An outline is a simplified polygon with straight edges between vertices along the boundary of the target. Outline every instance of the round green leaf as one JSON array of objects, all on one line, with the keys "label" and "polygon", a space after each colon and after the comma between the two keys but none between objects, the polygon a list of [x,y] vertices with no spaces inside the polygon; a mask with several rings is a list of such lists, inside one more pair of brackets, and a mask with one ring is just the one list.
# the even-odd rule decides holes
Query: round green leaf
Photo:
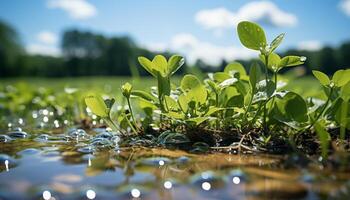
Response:
[{"label": "round green leaf", "polygon": [[234,62],[229,64],[225,67],[224,71],[225,73],[229,73],[233,71],[236,72],[237,72],[241,75],[239,76],[247,75],[246,71],[243,65],[237,62]]},{"label": "round green leaf", "polygon": [[330,80],[328,76],[322,72],[315,70],[312,71],[313,74],[319,81],[322,85],[326,86],[330,84]]},{"label": "round green leaf", "polygon": [[96,115],[100,117],[108,117],[108,109],[103,99],[99,96],[94,96],[92,95],[85,98],[85,102],[88,108]]},{"label": "round green leaf", "polygon": [[242,44],[246,47],[253,50],[258,50],[260,51],[265,49],[266,45],[266,37],[263,29],[258,25],[254,23],[246,21],[245,21],[238,23],[237,29],[239,38]]}]

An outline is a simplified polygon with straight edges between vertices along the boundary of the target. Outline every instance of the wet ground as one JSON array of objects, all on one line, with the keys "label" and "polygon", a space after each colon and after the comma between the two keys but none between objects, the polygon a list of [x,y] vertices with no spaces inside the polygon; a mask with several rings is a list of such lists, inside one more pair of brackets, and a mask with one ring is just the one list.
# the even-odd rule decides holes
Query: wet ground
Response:
[{"label": "wet ground", "polygon": [[29,131],[11,127],[10,130],[2,131],[0,138],[0,199],[148,199],[152,200],[161,199],[167,200],[176,199],[182,200],[187,199],[350,199],[350,173],[348,163],[336,168],[322,164],[321,158],[313,161],[295,156],[272,155],[236,154],[214,152],[206,154],[193,154],[178,150],[172,150],[161,148],[143,148],[139,147],[123,148],[119,146],[120,140],[117,134],[103,129],[94,129],[88,132],[81,129],[46,131]]}]

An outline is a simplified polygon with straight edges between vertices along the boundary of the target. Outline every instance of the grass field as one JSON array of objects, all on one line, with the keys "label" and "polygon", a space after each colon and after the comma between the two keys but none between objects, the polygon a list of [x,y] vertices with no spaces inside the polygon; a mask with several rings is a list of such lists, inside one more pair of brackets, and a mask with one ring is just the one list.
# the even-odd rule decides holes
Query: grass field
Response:
[{"label": "grass field", "polygon": [[[57,92],[62,91],[66,88],[77,88],[85,92],[91,91],[104,93],[118,96],[120,93],[120,88],[123,83],[128,82],[132,83],[136,89],[149,90],[150,87],[157,85],[156,80],[151,77],[146,77],[137,79],[129,77],[78,77],[76,78],[16,78],[0,79],[0,87],[4,87],[8,85],[12,85],[16,87],[21,86],[32,88],[38,88],[43,87],[51,89]],[[320,86],[317,80],[312,77],[302,77],[291,80],[284,89],[296,92],[300,94],[305,97],[309,97],[311,96],[315,97],[324,98],[324,96]],[[177,85],[179,83],[182,77],[179,76],[172,79]]]}]

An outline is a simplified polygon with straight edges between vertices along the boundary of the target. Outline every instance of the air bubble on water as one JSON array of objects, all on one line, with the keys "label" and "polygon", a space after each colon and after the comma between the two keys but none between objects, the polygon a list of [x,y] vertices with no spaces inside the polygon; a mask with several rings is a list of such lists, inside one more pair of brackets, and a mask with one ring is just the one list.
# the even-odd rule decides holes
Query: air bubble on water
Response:
[{"label": "air bubble on water", "polygon": [[305,56],[301,56],[300,59],[301,62],[305,62],[307,58]]}]

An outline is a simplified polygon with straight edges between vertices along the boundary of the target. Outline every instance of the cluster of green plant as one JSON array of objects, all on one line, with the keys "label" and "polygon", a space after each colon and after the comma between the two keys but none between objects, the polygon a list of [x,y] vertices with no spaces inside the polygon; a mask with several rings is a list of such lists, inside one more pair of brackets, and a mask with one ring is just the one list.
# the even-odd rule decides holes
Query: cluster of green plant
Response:
[{"label": "cluster of green plant", "polygon": [[[188,74],[182,78],[180,85],[176,85],[171,82],[171,77],[184,63],[184,58],[176,54],[168,59],[161,55],[157,55],[151,60],[144,57],[138,57],[140,65],[158,81],[158,85],[149,92],[134,89],[130,83],[122,85],[122,93],[127,101],[127,109],[116,109],[118,103],[111,99],[104,100],[97,95],[88,96],[85,100],[86,104],[91,110],[95,114],[106,120],[110,126],[126,135],[141,134],[146,134],[150,127],[154,129],[158,128],[163,133],[158,137],[170,140],[176,138],[184,138],[188,130],[211,130],[215,132],[226,132],[243,135],[248,134],[253,130],[259,130],[259,134],[266,145],[272,137],[292,138],[293,142],[301,133],[312,134],[316,131],[322,144],[323,156],[327,153],[330,136],[327,130],[331,127],[340,127],[340,138],[344,140],[346,129],[350,129],[350,116],[348,107],[350,95],[350,69],[337,71],[331,79],[320,71],[312,71],[323,87],[328,100],[310,98],[306,99],[294,92],[283,90],[285,84],[282,80],[278,80],[278,74],[281,69],[301,65],[305,62],[306,58],[302,56],[290,56],[280,57],[275,51],[281,43],[286,34],[280,34],[268,44],[263,28],[255,23],[244,21],[238,24],[237,30],[240,41],[247,48],[259,52],[260,61],[252,64],[248,74],[243,66],[236,62],[228,64],[222,72],[211,73],[203,82],[194,75]],[[139,117],[135,116],[134,110],[143,110]]]}]

